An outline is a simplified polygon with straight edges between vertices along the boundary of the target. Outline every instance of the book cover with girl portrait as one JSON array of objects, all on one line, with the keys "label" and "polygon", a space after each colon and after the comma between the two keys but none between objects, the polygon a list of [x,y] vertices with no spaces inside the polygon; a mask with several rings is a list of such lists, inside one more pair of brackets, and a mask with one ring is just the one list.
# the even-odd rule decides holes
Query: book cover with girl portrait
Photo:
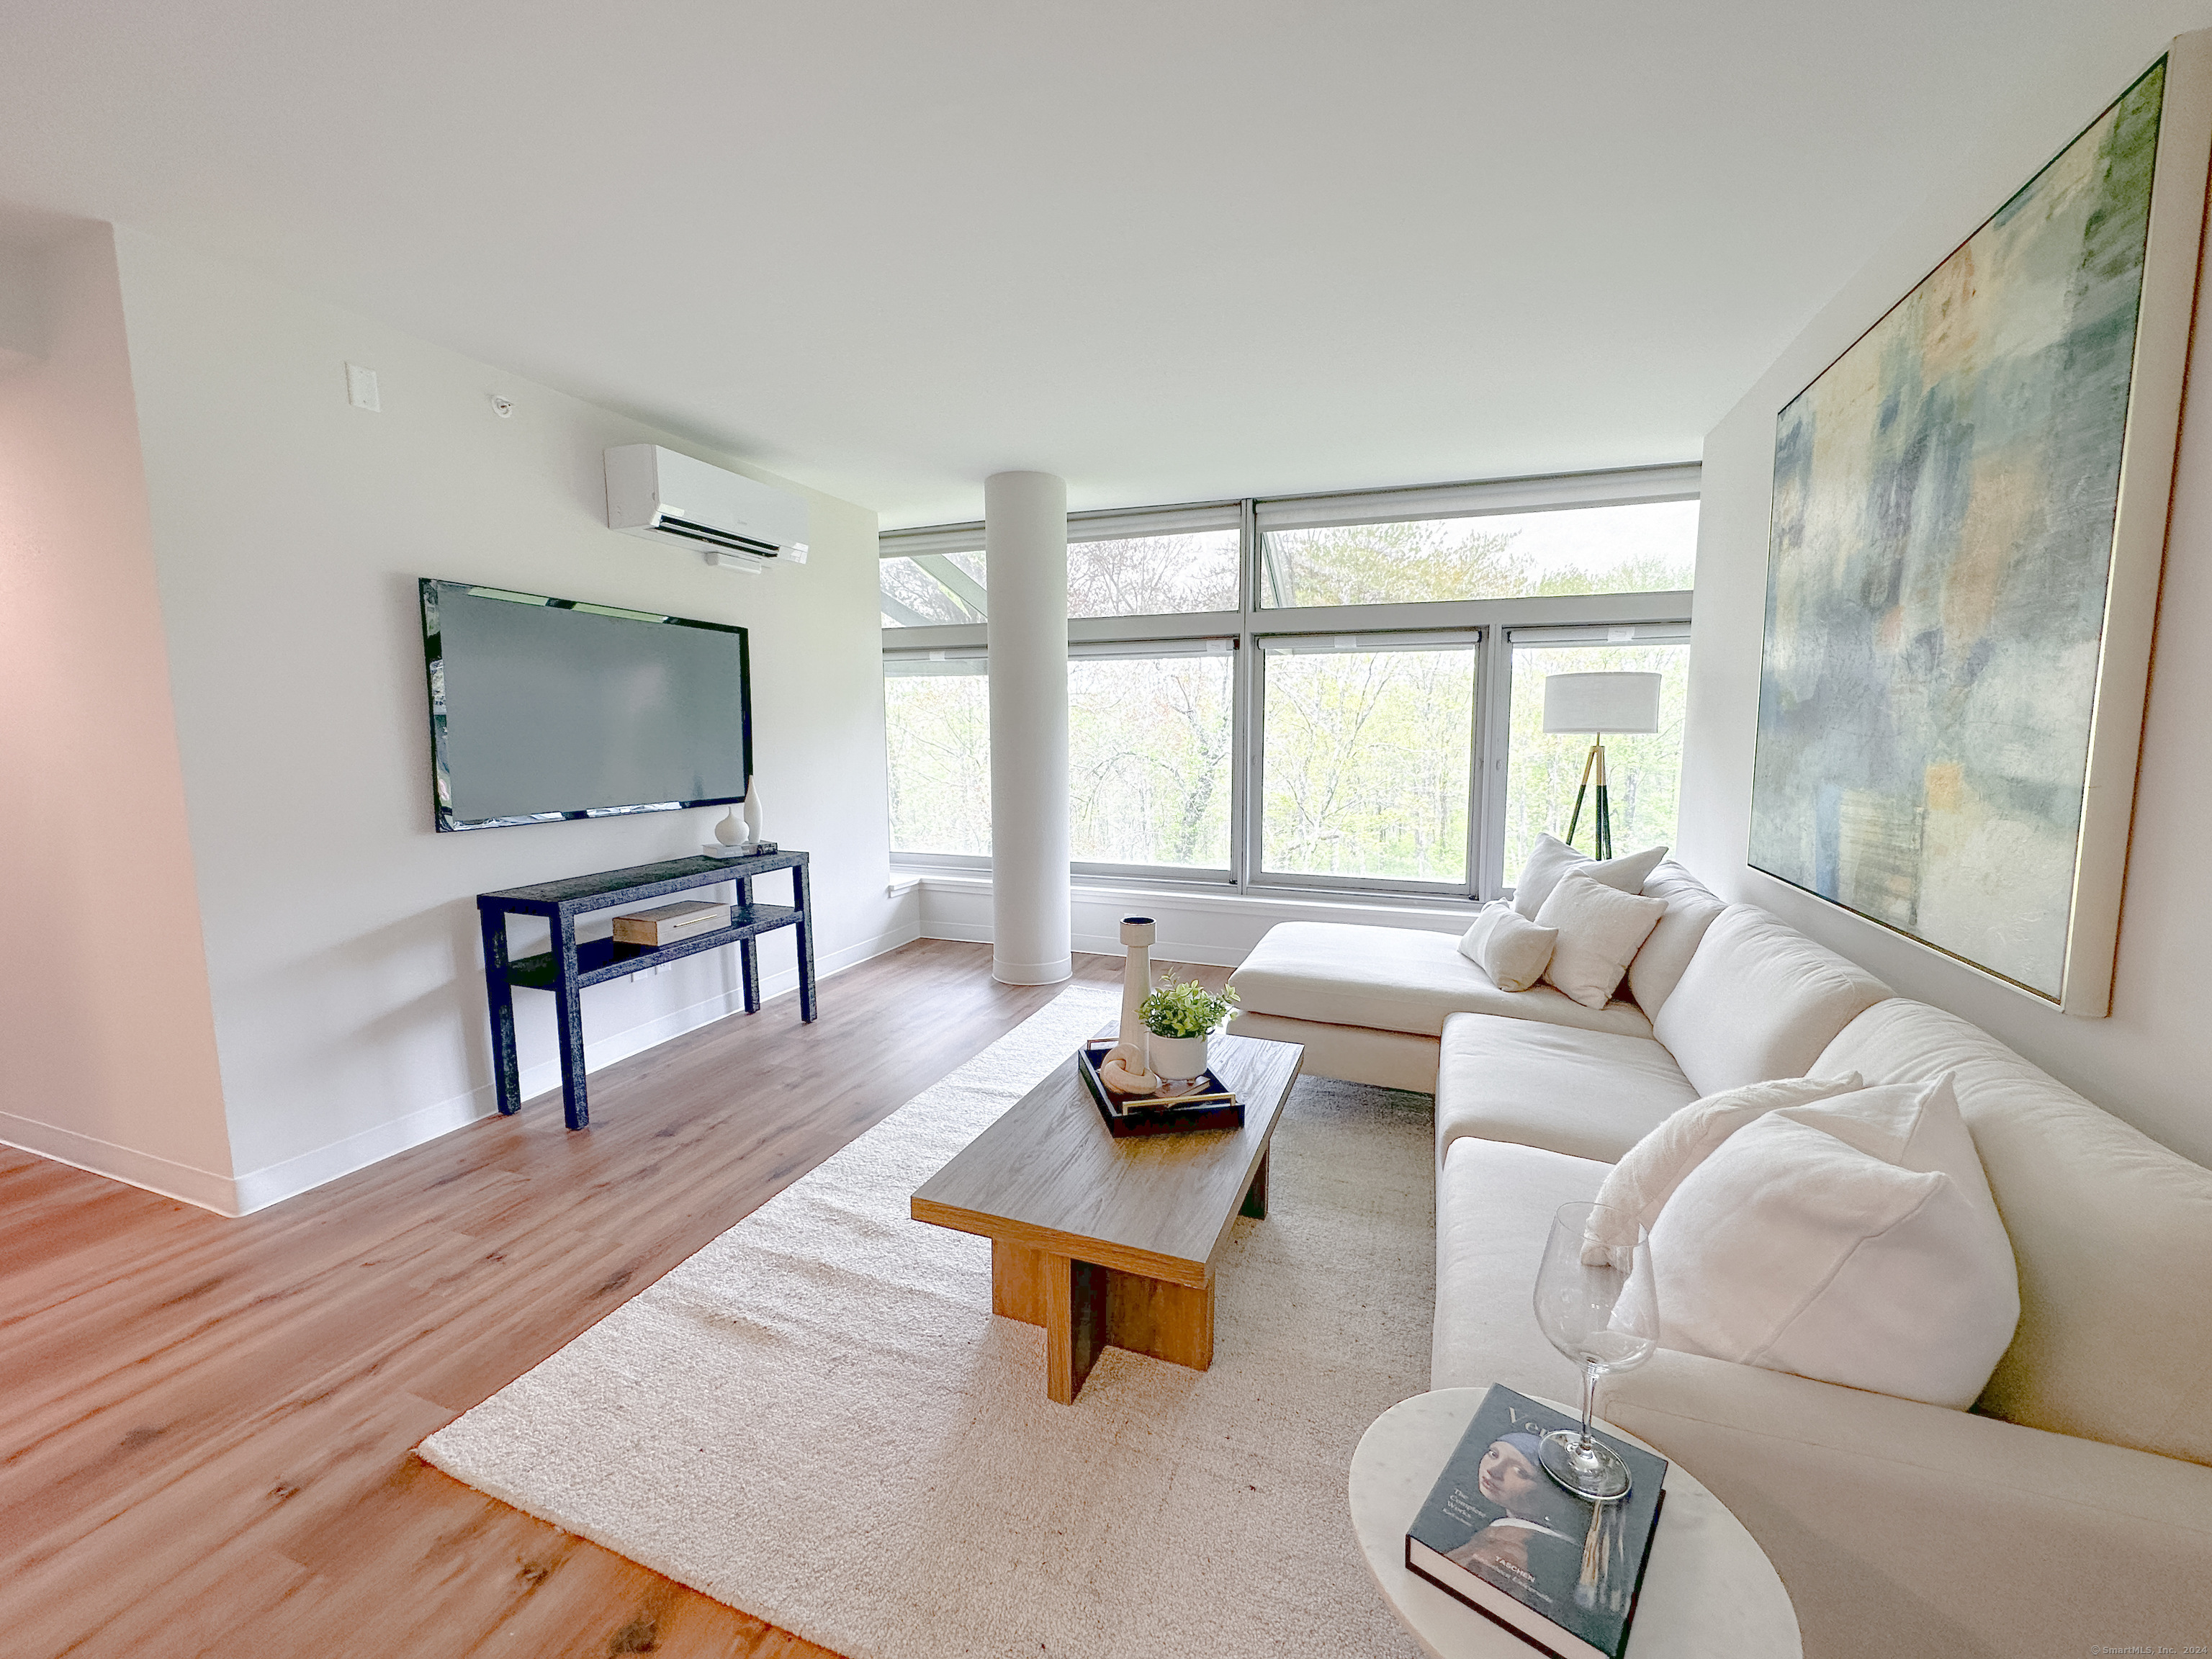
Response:
[{"label": "book cover with girl portrait", "polygon": [[1592,1653],[1618,1659],[1624,1647],[1660,1505],[1666,1460],[1601,1431],[1595,1436],[1629,1464],[1632,1486],[1624,1498],[1601,1504],[1583,1498],[1553,1480],[1537,1461],[1540,1437],[1553,1429],[1579,1430],[1579,1420],[1498,1385],[1490,1389],[1407,1534],[1407,1566],[1562,1659],[1583,1659]]}]

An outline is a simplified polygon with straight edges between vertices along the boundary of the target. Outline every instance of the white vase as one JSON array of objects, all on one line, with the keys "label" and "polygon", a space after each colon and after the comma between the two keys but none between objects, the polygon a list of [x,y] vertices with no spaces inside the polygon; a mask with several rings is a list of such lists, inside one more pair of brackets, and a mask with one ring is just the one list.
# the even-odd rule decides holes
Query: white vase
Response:
[{"label": "white vase", "polygon": [[738,814],[736,806],[732,805],[723,818],[715,824],[714,830],[714,840],[720,845],[735,849],[743,843],[745,834],[744,827]]},{"label": "white vase", "polygon": [[744,811],[744,841],[747,845],[757,844],[761,839],[761,817],[756,781],[748,776],[743,805]]},{"label": "white vase", "polygon": [[1153,1072],[1165,1080],[1185,1080],[1195,1078],[1206,1070],[1207,1065],[1208,1037],[1166,1037],[1155,1033],[1149,1036],[1149,1063]]}]

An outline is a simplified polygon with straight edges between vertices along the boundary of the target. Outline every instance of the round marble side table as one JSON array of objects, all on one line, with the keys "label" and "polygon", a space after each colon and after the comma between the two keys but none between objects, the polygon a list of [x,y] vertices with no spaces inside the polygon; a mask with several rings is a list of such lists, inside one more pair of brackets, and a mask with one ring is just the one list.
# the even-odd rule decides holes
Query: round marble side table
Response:
[{"label": "round marble side table", "polygon": [[[1761,1548],[1729,1510],[1680,1466],[1670,1461],[1665,1485],[1667,1498],[1626,1646],[1629,1659],[1802,1659],[1801,1638],[1790,1599]],[[1431,1659],[1527,1659],[1532,1646],[1410,1571],[1404,1565],[1406,1533],[1487,1390],[1461,1387],[1419,1395],[1389,1409],[1365,1431],[1350,1466],[1349,1498],[1352,1521],[1367,1565],[1395,1615]],[[1607,1430],[1638,1446],[1645,1443],[1608,1424]]]}]

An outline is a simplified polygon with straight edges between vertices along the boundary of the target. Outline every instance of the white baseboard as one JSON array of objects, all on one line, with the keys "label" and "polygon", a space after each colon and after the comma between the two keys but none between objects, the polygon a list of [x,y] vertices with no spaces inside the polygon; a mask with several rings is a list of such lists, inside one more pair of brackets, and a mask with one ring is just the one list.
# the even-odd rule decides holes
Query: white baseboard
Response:
[{"label": "white baseboard", "polygon": [[[1149,948],[1151,955],[1159,961],[1237,968],[1249,953],[1249,947],[1223,945],[1217,942],[1191,939],[1176,939],[1162,937]],[[1076,951],[1119,957],[1127,954],[1118,931],[1112,933],[1073,933],[1071,945]]]},{"label": "white baseboard", "polygon": [[[0,1112],[0,1142],[231,1217],[255,1212],[496,1114],[495,1090],[489,1084],[234,1178],[195,1169],[30,1120]],[[742,991],[732,990],[586,1043],[586,1074],[743,1010]],[[918,920],[910,920],[874,938],[842,949],[817,960],[817,979],[824,979],[922,936]],[[523,1069],[520,1087],[526,1099],[559,1086],[558,1059]],[[797,989],[796,966],[763,977],[761,994],[764,1000]]]},{"label": "white baseboard", "polygon": [[[1161,937],[1150,947],[1152,957],[1159,961],[1232,967],[1241,964],[1249,948],[1214,943]],[[921,937],[989,945],[994,943],[991,927],[947,921],[933,921],[924,926]],[[1127,951],[1118,933],[1071,933],[1071,947],[1074,951],[1119,957]]]},{"label": "white baseboard", "polygon": [[0,1112],[0,1143],[227,1216],[238,1215],[234,1178],[15,1114]]},{"label": "white baseboard", "polygon": [[339,1178],[497,1113],[494,1091],[486,1086],[375,1126],[327,1145],[239,1176],[234,1182],[237,1208],[230,1213],[246,1215]]}]

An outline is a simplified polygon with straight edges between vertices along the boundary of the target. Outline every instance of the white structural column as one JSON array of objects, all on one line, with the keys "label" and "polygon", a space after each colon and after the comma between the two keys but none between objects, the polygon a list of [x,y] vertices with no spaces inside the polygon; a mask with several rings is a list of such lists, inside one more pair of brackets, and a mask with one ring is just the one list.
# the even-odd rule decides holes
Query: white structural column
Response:
[{"label": "white structural column", "polygon": [[991,759],[994,978],[1011,984],[1051,984],[1071,977],[1069,833],[1066,484],[1056,475],[1010,471],[986,479],[985,504]]}]

